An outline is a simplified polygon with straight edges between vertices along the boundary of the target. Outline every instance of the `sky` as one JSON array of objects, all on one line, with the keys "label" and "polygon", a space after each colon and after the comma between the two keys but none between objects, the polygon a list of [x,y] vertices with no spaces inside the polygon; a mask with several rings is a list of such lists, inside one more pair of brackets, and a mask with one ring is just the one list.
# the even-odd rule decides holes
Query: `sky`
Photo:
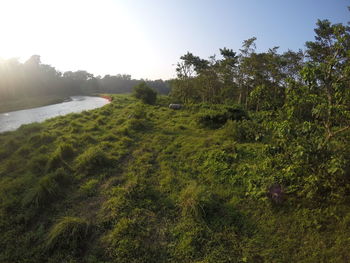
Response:
[{"label": "sky", "polygon": [[262,52],[276,46],[280,46],[280,51],[303,49],[305,42],[314,39],[314,30],[317,19],[328,19],[333,23],[347,23],[350,19],[350,13],[347,8],[350,4],[350,0],[176,0],[0,0],[0,58],[18,57],[22,62],[34,54],[40,55],[42,63],[49,64],[61,71],[85,70],[96,75],[130,74],[133,78],[156,79],[167,79],[176,77],[175,69],[180,57],[188,51],[203,58],[219,53],[219,48],[226,47],[238,51],[243,41],[254,36],[257,37],[257,50]]}]

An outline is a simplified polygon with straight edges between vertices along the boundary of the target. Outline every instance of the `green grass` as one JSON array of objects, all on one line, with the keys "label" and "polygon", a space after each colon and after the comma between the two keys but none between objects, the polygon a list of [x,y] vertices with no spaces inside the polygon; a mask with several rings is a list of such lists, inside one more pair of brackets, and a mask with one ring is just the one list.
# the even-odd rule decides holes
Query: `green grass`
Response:
[{"label": "green grass", "polygon": [[[272,133],[270,123],[273,118],[270,113],[250,114],[248,120],[229,120],[221,125],[207,127],[198,122],[198,113],[207,114],[206,105],[192,105],[178,111],[169,110],[166,106],[167,98],[162,98],[159,105],[145,105],[128,95],[113,96],[113,102],[99,109],[55,118],[39,124],[26,125],[16,131],[0,134],[0,191],[0,262],[214,262],[347,262],[349,257],[350,207],[345,194],[344,201],[330,202],[320,202],[306,198],[294,190],[302,187],[299,167],[285,168],[285,159],[280,158],[281,148],[275,141],[279,138]],[[275,182],[290,182],[286,187],[286,201],[276,206],[267,196],[268,187]],[[291,173],[297,174],[289,179]]]},{"label": "green grass", "polygon": [[66,249],[70,251],[79,249],[86,243],[91,227],[88,222],[84,219],[78,217],[66,216],[67,217],[60,218],[50,230],[47,237],[46,245],[48,249]]}]

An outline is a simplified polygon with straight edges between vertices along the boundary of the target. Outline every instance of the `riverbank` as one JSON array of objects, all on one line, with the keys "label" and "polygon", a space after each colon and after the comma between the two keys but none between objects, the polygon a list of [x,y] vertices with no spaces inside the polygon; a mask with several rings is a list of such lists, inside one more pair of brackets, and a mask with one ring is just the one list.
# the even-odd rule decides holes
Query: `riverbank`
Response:
[{"label": "riverbank", "polygon": [[27,109],[55,104],[63,102],[68,98],[66,97],[54,95],[50,95],[52,96],[37,96],[33,97],[19,96],[16,100],[12,100],[0,103],[0,113],[10,112],[14,111]]},{"label": "riverbank", "polygon": [[[276,147],[276,138],[272,137],[269,122],[274,115],[248,112],[250,118],[222,123],[222,118],[227,117],[233,108],[229,105],[202,105],[188,105],[180,110],[171,110],[163,102],[153,106],[142,104],[131,96],[113,95],[112,102],[101,108],[51,119],[41,123],[35,123],[23,126],[16,131],[0,134],[0,226],[2,237],[0,241],[0,262],[138,262],[181,262],[185,263],[204,262],[347,262],[350,209],[349,203],[331,203],[307,199],[291,191],[303,187],[298,180],[292,181],[287,185],[282,179],[284,197],[275,201],[268,196],[267,189],[280,176],[281,149]],[[244,116],[245,112],[235,110],[236,118]]]},{"label": "riverbank", "polygon": [[79,112],[90,110],[101,107],[111,102],[109,99],[103,98],[99,96],[72,96],[66,99],[65,99],[63,103],[59,103],[50,105],[27,109],[18,111],[14,111],[2,114],[0,112],[0,132],[11,131],[15,130],[22,125],[37,122],[42,122],[48,119],[53,118],[59,116],[63,116],[72,113],[81,113]]},{"label": "riverbank", "polygon": [[[4,113],[9,112],[21,110],[34,108],[39,107],[50,105],[71,101],[71,97],[63,96],[52,95],[50,96],[43,96],[27,97],[23,96],[23,97],[19,96],[16,100],[12,100],[5,102],[1,102],[0,105],[0,113]],[[112,101],[112,97],[110,95],[104,94],[95,94],[87,95],[89,94],[84,94],[84,96],[92,96],[101,97],[108,100],[110,102]]]}]

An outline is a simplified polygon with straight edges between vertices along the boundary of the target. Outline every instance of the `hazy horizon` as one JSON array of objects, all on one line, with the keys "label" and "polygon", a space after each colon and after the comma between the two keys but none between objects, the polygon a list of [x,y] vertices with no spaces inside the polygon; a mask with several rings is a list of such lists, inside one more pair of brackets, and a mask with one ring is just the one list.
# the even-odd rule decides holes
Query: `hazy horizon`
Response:
[{"label": "hazy horizon", "polygon": [[167,79],[175,77],[175,64],[179,61],[179,57],[188,51],[205,58],[218,53],[218,48],[227,47],[237,51],[241,46],[242,41],[253,36],[257,37],[257,47],[260,52],[279,45],[281,51],[303,49],[305,41],[313,40],[315,26],[317,19],[328,19],[333,23],[345,23],[350,20],[347,8],[349,1],[302,1],[284,2],[275,0],[265,1],[201,1],[197,0],[185,1],[136,0],[130,1],[85,1],[81,0],[73,1],[46,1],[42,0],[30,1],[15,0],[9,1],[0,1],[0,7],[3,12],[0,21],[2,41],[0,45],[0,58],[18,57],[22,62],[34,54],[40,55],[43,63],[53,65],[58,71],[85,70],[96,75],[128,74],[137,79]]}]

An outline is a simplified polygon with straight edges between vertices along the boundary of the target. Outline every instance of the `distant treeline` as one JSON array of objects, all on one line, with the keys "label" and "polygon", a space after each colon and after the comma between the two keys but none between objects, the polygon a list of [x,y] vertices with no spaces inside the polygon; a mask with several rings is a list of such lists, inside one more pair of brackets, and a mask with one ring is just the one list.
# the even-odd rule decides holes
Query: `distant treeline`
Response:
[{"label": "distant treeline", "polygon": [[281,54],[278,51],[279,47],[273,47],[266,52],[256,53],[256,37],[244,41],[242,48],[237,52],[227,48],[220,49],[220,58],[214,55],[207,59],[203,59],[189,52],[181,57],[176,69],[178,78],[172,81],[172,95],[180,101],[188,103],[206,103],[223,104],[228,103],[241,104],[245,109],[263,110],[267,110],[279,108],[284,104],[288,83],[292,80],[297,81],[301,79],[299,72],[305,66],[306,60],[306,54],[301,50],[296,52],[289,50]]},{"label": "distant treeline", "polygon": [[168,94],[170,90],[169,81],[157,80],[142,80],[132,79],[130,75],[105,75],[104,77],[96,76],[86,71],[82,70],[73,72],[69,71],[62,73],[50,65],[41,63],[40,55],[32,55],[26,62],[22,63],[15,58],[0,60],[0,102],[15,99],[21,96],[56,95],[65,96],[98,93],[127,93],[131,92],[133,87],[143,81],[149,86],[161,94]]}]

